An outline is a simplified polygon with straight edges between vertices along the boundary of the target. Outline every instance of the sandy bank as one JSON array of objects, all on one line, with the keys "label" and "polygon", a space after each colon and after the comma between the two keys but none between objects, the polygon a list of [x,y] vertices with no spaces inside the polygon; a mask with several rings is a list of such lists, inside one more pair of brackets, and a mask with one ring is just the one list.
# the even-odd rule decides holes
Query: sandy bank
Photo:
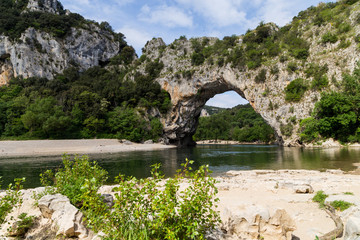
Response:
[{"label": "sandy bank", "polygon": [[[331,197],[337,199],[344,199],[356,205],[343,212],[338,212],[345,224],[352,213],[359,211],[360,203],[360,175],[347,174],[339,170],[329,170],[325,172],[302,170],[281,170],[277,171],[265,170],[256,170],[252,171],[230,171],[225,175],[218,178],[219,198],[219,209],[224,219],[224,213],[228,212],[226,208],[232,212],[248,213],[250,209],[268,209],[271,213],[278,209],[285,209],[294,221],[296,225],[296,229],[293,234],[301,240],[313,240],[316,236],[320,236],[334,229],[335,225],[333,221],[325,211],[319,208],[318,204],[313,202],[312,199],[316,192],[322,190]],[[296,188],[301,185],[308,185],[312,187],[314,191],[313,193],[302,194],[296,193]],[[353,195],[346,195],[351,193]]]},{"label": "sandy bank", "polygon": [[112,153],[128,151],[146,151],[166,149],[176,147],[171,145],[165,145],[156,143],[152,144],[141,144],[133,143],[129,144],[121,143],[116,139],[89,139],[85,140],[42,140],[20,141],[0,141],[0,157],[12,156],[44,156],[61,155],[65,153],[70,154],[87,154],[108,153]]}]

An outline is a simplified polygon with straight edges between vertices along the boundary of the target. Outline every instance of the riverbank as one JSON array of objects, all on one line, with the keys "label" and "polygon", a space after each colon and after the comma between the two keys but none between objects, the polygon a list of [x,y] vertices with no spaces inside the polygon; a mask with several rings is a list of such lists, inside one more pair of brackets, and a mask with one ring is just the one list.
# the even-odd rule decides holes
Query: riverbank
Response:
[{"label": "riverbank", "polygon": [[[266,228],[265,232],[261,233],[265,240],[270,239],[284,239],[275,237],[287,229],[288,233],[294,235],[292,239],[313,240],[317,236],[321,236],[335,228],[334,222],[324,210],[319,208],[319,204],[311,201],[317,191],[323,191],[329,196],[325,201],[344,200],[354,204],[349,209],[342,212],[337,211],[345,225],[345,231],[349,223],[354,225],[354,219],[360,220],[360,175],[346,173],[339,170],[329,170],[325,172],[302,170],[281,170],[277,171],[267,170],[254,170],[252,171],[230,171],[220,177],[217,177],[217,187],[219,191],[217,195],[219,199],[218,208],[223,222],[222,229],[229,229],[229,224],[232,224],[232,229],[238,234],[250,234],[247,239],[254,239],[249,237],[261,228],[253,227],[258,225]],[[34,205],[33,192],[40,188],[24,190],[24,202],[21,208],[16,209],[6,218],[11,222],[11,218],[23,212],[40,217],[40,221],[45,227],[50,228],[52,220],[44,218],[39,208]],[[103,194],[115,194],[112,190],[114,186],[104,186],[98,191]],[[4,224],[0,229],[0,237],[6,235],[9,224]],[[266,237],[270,234],[275,234],[273,238]],[[220,238],[214,239],[239,239],[237,238]],[[281,208],[281,215],[277,214]],[[83,239],[94,239],[92,238],[79,238]],[[265,219],[270,219],[267,223]],[[69,221],[65,221],[67,226]],[[343,237],[338,239],[348,239]],[[36,232],[35,228],[31,231]]]},{"label": "riverbank", "polygon": [[200,140],[202,141],[197,141],[196,143],[201,145],[202,144],[213,144],[226,145],[224,144],[233,145],[266,145],[273,144],[275,145],[277,143],[272,143],[254,142],[242,142],[230,140]]},{"label": "riverbank", "polygon": [[148,151],[175,148],[176,146],[157,143],[138,144],[127,141],[120,141],[116,139],[82,139],[80,140],[40,140],[18,141],[0,141],[0,157],[34,156],[48,156],[61,155],[65,153],[70,154],[88,154],[111,153],[130,151]]}]

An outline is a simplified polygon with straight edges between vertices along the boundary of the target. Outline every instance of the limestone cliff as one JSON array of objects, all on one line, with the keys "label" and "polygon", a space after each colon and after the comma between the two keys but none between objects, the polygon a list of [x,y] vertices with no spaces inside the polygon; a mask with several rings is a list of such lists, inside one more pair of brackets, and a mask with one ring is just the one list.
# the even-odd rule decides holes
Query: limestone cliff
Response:
[{"label": "limestone cliff", "polygon": [[[291,48],[281,50],[281,54],[273,57],[265,57],[260,67],[252,68],[248,66],[239,68],[231,62],[219,64],[223,60],[221,54],[206,58],[206,49],[210,48],[216,44],[217,39],[213,38],[186,39],[181,38],[166,46],[162,39],[154,39],[145,46],[143,54],[150,59],[159,59],[165,65],[161,75],[157,80],[165,90],[170,93],[173,106],[170,113],[162,120],[165,127],[165,135],[170,142],[182,145],[191,143],[202,108],[208,99],[217,94],[233,90],[250,102],[252,106],[269,124],[274,129],[280,144],[287,146],[302,146],[299,136],[299,124],[300,120],[311,116],[315,103],[320,99],[322,91],[337,91],[342,80],[342,74],[352,72],[359,59],[359,49],[355,38],[360,32],[360,27],[358,23],[360,4],[348,5],[347,13],[340,13],[350,28],[341,32],[337,28],[334,20],[319,26],[313,23],[317,16],[295,19],[292,24],[284,27],[289,31],[296,27],[297,39],[301,39],[308,44],[307,57],[294,55]],[[304,78],[309,87],[300,101],[285,101],[285,89],[287,85],[297,78]],[[312,68],[314,72],[321,71],[317,68],[313,69],[314,65],[326,68],[325,78],[329,80],[326,86],[317,88],[313,82],[315,78],[309,73]],[[247,49],[244,40],[245,36],[238,36],[234,45],[231,49],[226,50],[230,56],[237,49]],[[194,64],[196,49],[196,42],[204,47],[201,53],[205,55],[205,61],[198,65]],[[341,39],[334,42],[327,42],[323,37],[332,33],[339,35]],[[270,35],[280,31],[274,24],[269,24]],[[326,4],[317,8],[327,8]],[[255,31],[255,35],[261,33]],[[259,79],[263,73],[263,79]]]},{"label": "limestone cliff", "polygon": [[[15,40],[5,35],[0,35],[0,85],[7,83],[11,77],[23,76],[25,78],[34,76],[52,79],[55,74],[62,73],[64,69],[74,66],[78,67],[82,70],[90,68],[108,60],[120,52],[120,45],[111,32],[102,29],[97,25],[91,22],[86,22],[79,28],[72,27],[70,33],[63,38],[55,37],[50,33],[33,28],[29,28],[21,34],[20,38]],[[48,0],[44,1],[38,0],[30,0],[25,11],[40,11],[55,14],[59,14],[60,9],[62,9],[61,4],[56,0]]]},{"label": "limestone cliff", "polygon": [[[156,80],[171,96],[172,109],[161,117],[164,128],[164,138],[167,142],[180,145],[193,144],[192,136],[195,132],[202,108],[208,99],[217,94],[233,90],[249,101],[252,106],[273,128],[280,144],[287,146],[302,146],[299,136],[299,121],[310,116],[316,102],[321,98],[321,92],[340,90],[343,73],[352,73],[359,59],[360,25],[360,2],[350,0],[344,0],[336,3],[323,3],[300,13],[290,24],[281,28],[272,23],[266,24],[261,23],[256,29],[240,36],[233,36],[222,39],[208,38],[188,39],[181,37],[167,46],[161,38],[150,40],[143,49],[143,55],[139,60],[135,59],[126,77],[131,80],[137,72],[144,73],[148,64],[155,61],[162,62],[164,66]],[[79,27],[73,27],[65,37],[59,38],[48,32],[33,28],[26,29],[16,41],[6,36],[0,36],[0,85],[7,83],[11,77],[22,76],[26,78],[34,76],[52,79],[54,75],[72,66],[76,66],[83,70],[106,62],[112,57],[117,55],[121,49],[121,44],[111,32],[97,24],[88,21]],[[57,0],[29,0],[25,11],[40,11],[55,14],[66,14]],[[304,94],[300,95],[297,88],[294,93],[299,95],[295,100],[287,98],[286,93],[287,86],[299,78],[303,80]]]}]

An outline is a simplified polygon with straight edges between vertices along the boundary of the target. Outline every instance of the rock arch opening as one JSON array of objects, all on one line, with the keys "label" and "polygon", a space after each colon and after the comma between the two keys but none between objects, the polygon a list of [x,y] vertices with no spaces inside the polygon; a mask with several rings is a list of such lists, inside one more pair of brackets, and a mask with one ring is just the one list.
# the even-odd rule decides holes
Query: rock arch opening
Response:
[{"label": "rock arch opening", "polygon": [[[244,93],[241,89],[234,87],[226,82],[221,78],[216,81],[210,81],[209,84],[203,84],[198,88],[196,90],[195,94],[189,94],[186,96],[181,97],[181,101],[172,101],[177,103],[172,108],[171,118],[168,118],[168,123],[172,123],[170,127],[168,124],[165,128],[165,136],[167,137],[168,143],[180,146],[192,146],[197,144],[193,139],[193,136],[196,132],[199,123],[199,119],[204,106],[209,101],[210,104],[214,104],[214,101],[222,102],[223,100],[222,108],[231,108],[240,104],[245,104],[249,103],[254,109],[252,101],[247,101]],[[223,101],[228,97],[228,104]],[[174,96],[170,91],[170,95]]]}]

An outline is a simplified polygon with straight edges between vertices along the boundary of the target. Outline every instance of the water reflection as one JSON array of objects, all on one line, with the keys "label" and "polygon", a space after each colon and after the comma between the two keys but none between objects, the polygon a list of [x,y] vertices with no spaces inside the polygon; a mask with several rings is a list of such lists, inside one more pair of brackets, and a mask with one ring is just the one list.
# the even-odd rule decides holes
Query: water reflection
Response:
[{"label": "water reflection", "polygon": [[[338,148],[328,149],[283,148],[278,146],[260,145],[200,145],[194,148],[185,148],[154,151],[128,152],[124,153],[90,155],[90,159],[98,161],[100,166],[106,169],[109,173],[111,182],[119,173],[135,176],[139,178],[148,176],[152,165],[156,163],[161,163],[164,172],[166,176],[173,176],[186,158],[195,160],[195,168],[204,164],[209,164],[211,170],[213,170],[215,175],[231,170],[266,169],[312,169],[316,170],[333,169],[341,169],[346,171],[354,169],[353,163],[359,162],[360,156],[360,149],[342,149]],[[39,174],[47,169],[57,169],[61,164],[61,156],[56,157],[40,157],[18,158],[0,158],[0,176],[3,176],[3,186],[5,186],[16,177],[27,177],[26,187],[34,187],[40,185],[39,178]]]}]

